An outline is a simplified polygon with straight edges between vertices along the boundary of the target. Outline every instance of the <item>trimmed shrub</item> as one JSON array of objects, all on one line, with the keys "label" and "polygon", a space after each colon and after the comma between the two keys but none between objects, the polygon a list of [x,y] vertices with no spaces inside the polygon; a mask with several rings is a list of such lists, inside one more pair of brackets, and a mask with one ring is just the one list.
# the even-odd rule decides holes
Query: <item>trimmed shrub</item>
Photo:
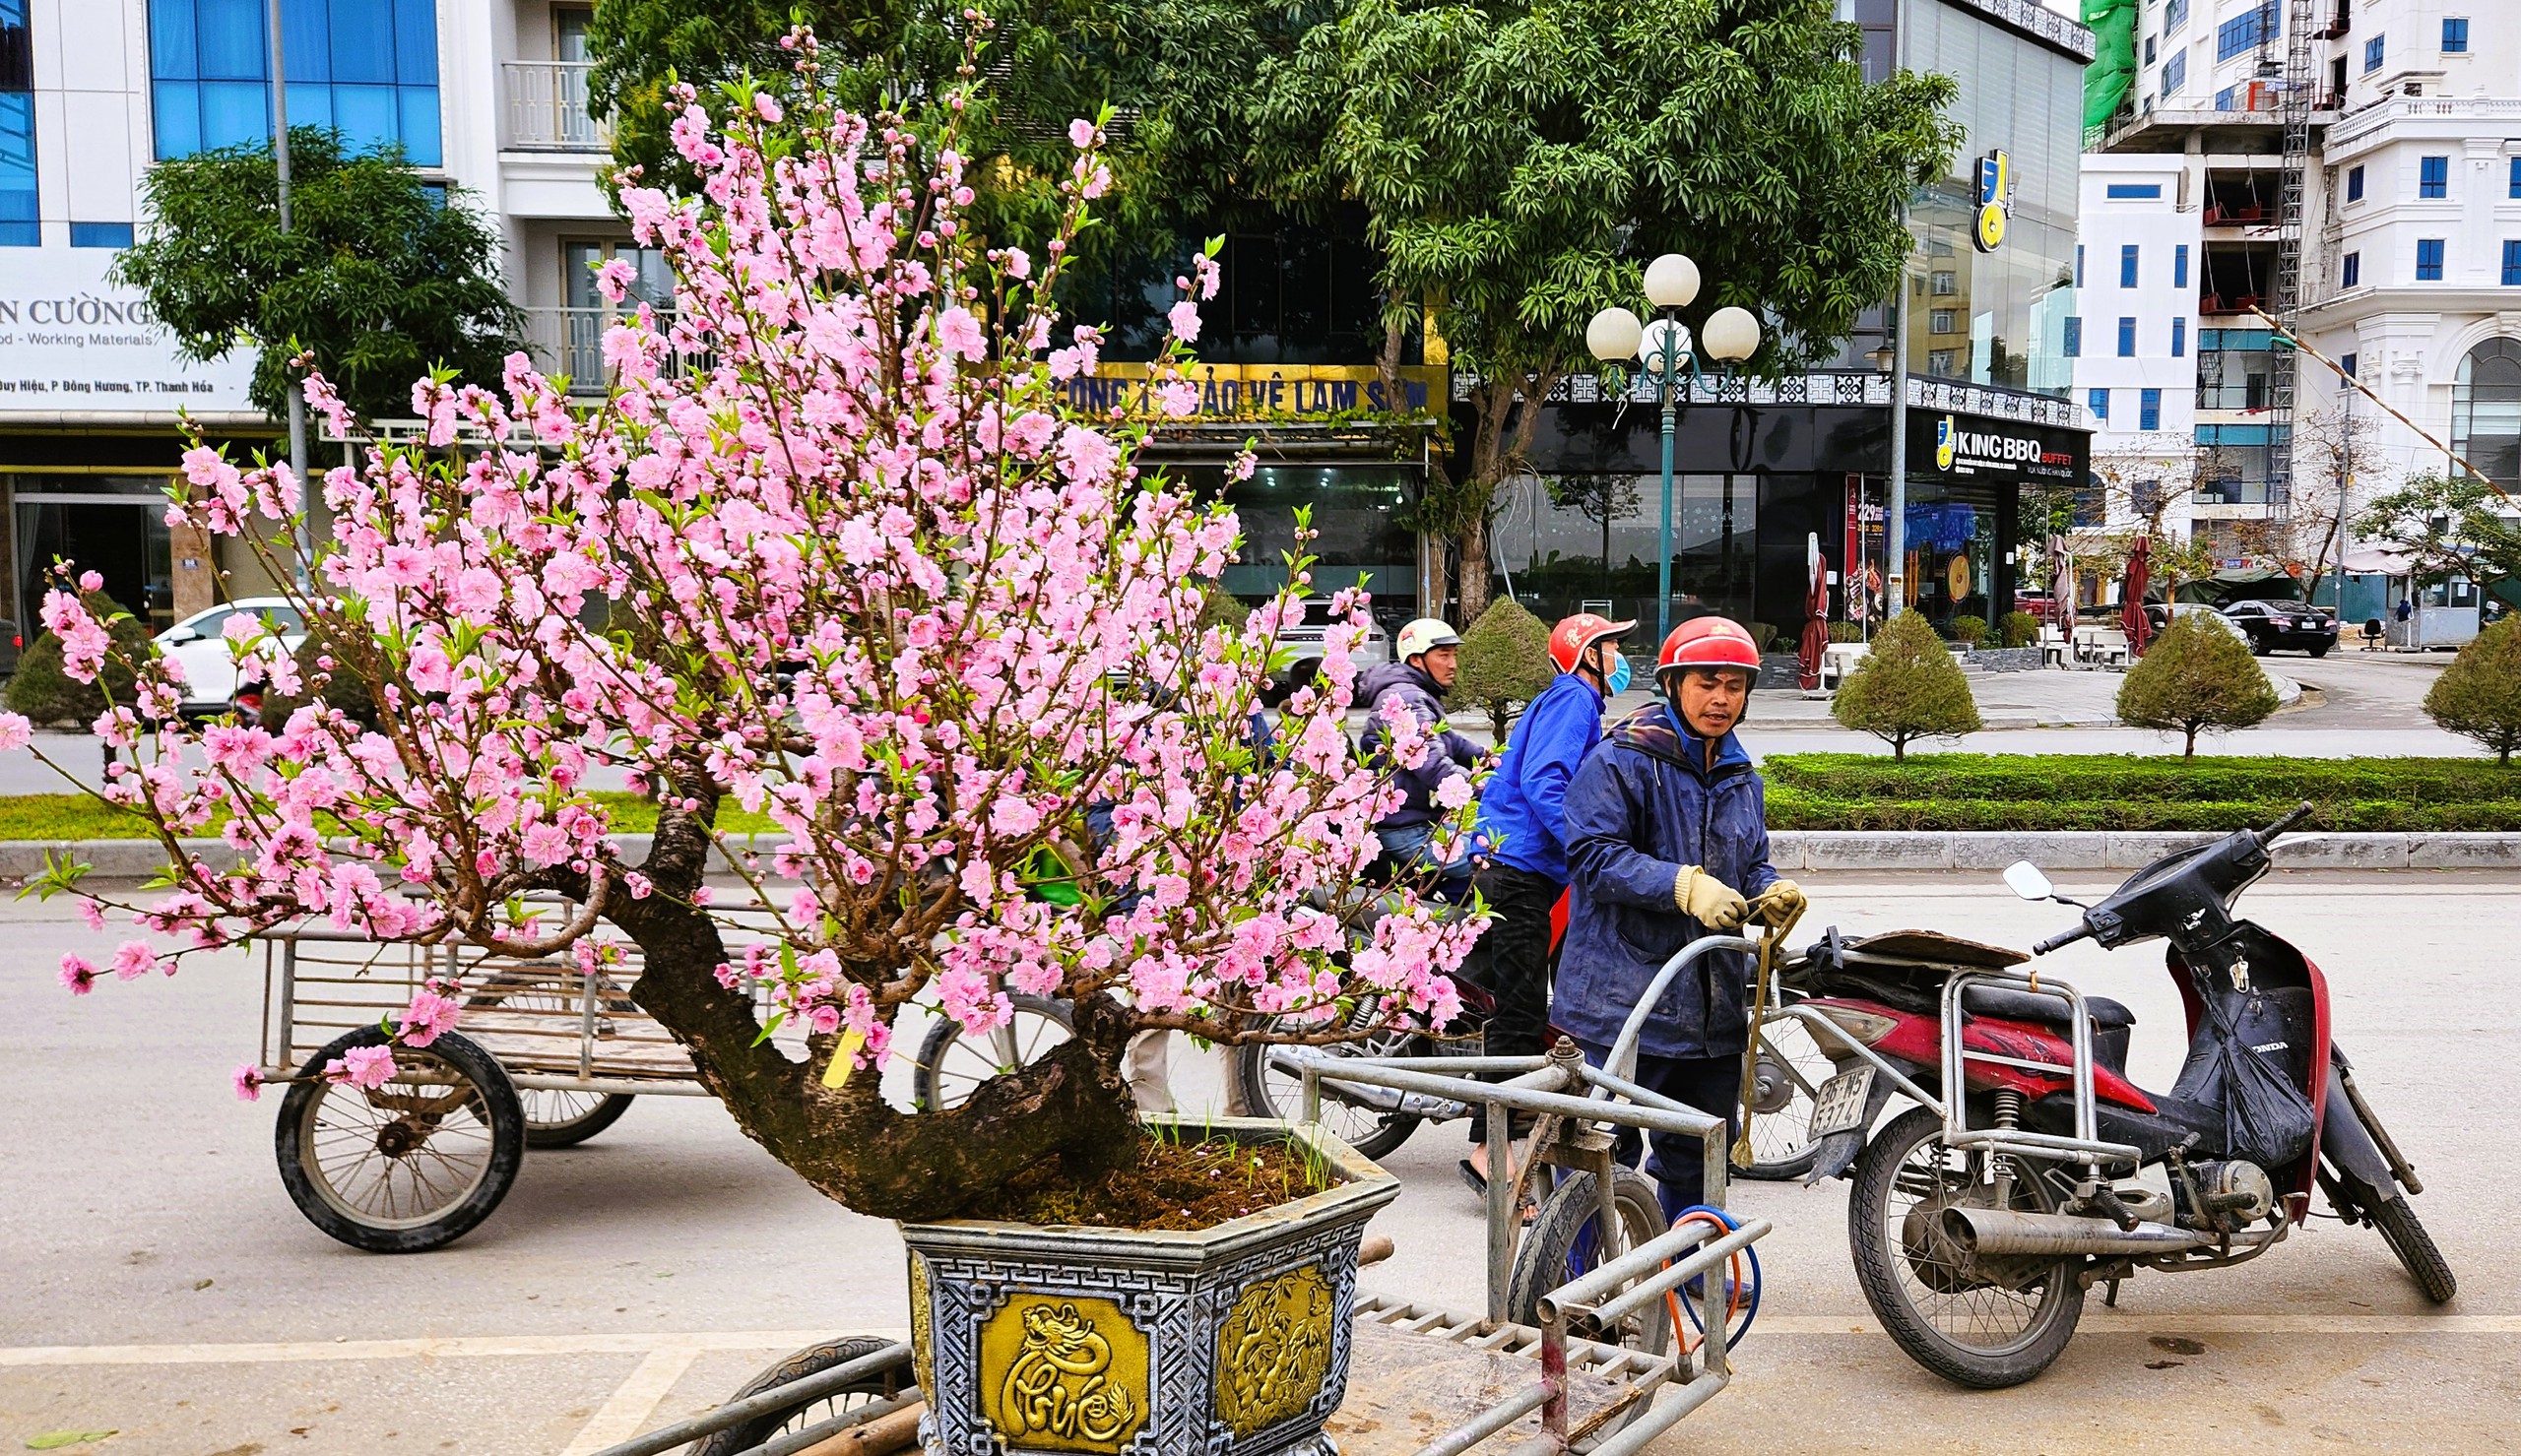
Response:
[{"label": "trimmed shrub", "polygon": [[1754,621],[1742,623],[1762,653],[1792,651],[1798,646],[1799,638],[1777,626],[1767,623]]},{"label": "trimmed shrub", "polygon": [[[367,682],[353,666],[333,654],[328,638],[311,630],[293,657],[302,691],[293,697],[266,689],[259,721],[276,731],[299,708],[319,698],[369,729],[378,727],[374,702]],[[329,657],[335,663],[329,670],[318,665]]]},{"label": "trimmed shrub", "polygon": [[2040,621],[2035,614],[2021,611],[2006,613],[2001,622],[2001,636],[2003,647],[2014,648],[2034,646],[2039,641]]},{"label": "trimmed shrub", "polygon": [[1216,583],[1211,583],[1204,592],[1200,613],[1196,623],[1197,629],[1203,633],[1209,627],[1221,627],[1230,632],[1240,631],[1252,608]]},{"label": "trimmed shrub", "polygon": [[1858,623],[1846,621],[1833,621],[1828,624],[1828,640],[1833,644],[1859,643],[1864,641],[1863,626]]},{"label": "trimmed shrub", "polygon": [[2423,705],[2438,727],[2474,739],[2497,755],[2498,766],[2509,768],[2514,750],[2521,747],[2521,616],[2507,616],[2465,645],[2428,690]]},{"label": "trimmed shrub", "polygon": [[148,656],[151,633],[102,592],[81,594],[89,612],[107,623],[112,649],[97,681],[82,683],[70,678],[63,667],[63,649],[55,633],[44,632],[23,651],[17,671],[8,684],[7,707],[41,726],[64,725],[87,727],[104,712],[108,693],[113,702],[127,706],[136,702],[133,674],[125,663]]},{"label": "trimmed shrub", "polygon": [[2257,725],[2280,706],[2276,693],[2245,641],[2230,629],[2193,613],[2177,613],[2128,673],[2117,694],[2116,713],[2121,721],[2132,726],[2184,733],[2184,757],[2194,758],[2197,734],[2205,729],[2228,730]]},{"label": "trimmed shrub", "polygon": [[1952,639],[1973,652],[1987,641],[1989,633],[1989,625],[1985,618],[1974,615],[1965,614],[1954,617],[1951,626]]},{"label": "trimmed shrub", "polygon": [[1921,613],[1911,610],[1894,615],[1872,642],[1872,652],[1849,674],[1832,702],[1832,716],[1844,727],[1875,734],[1892,745],[1895,761],[1904,760],[1907,743],[1921,737],[1960,736],[1982,727],[1967,678]]},{"label": "trimmed shrub", "polygon": [[1498,598],[1462,635],[1458,675],[1452,696],[1486,713],[1499,743],[1506,739],[1514,716],[1550,684],[1558,672],[1548,653],[1550,627],[1511,598]]}]

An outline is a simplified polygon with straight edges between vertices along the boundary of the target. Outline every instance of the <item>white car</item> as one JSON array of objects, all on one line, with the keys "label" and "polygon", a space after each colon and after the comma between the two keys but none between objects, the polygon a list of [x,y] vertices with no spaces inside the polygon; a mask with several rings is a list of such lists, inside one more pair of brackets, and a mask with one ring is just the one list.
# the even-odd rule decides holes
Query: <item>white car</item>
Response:
[{"label": "white car", "polygon": [[282,629],[277,646],[266,640],[257,653],[268,661],[285,653],[293,655],[306,639],[306,626],[300,613],[283,598],[264,597],[224,603],[181,620],[154,638],[162,655],[178,663],[184,678],[182,711],[188,714],[219,714],[231,710],[239,684],[233,648],[225,635],[229,620],[237,616],[268,618]]},{"label": "white car", "polygon": [[[1304,599],[1302,621],[1285,624],[1278,633],[1281,646],[1291,650],[1298,659],[1323,657],[1325,650],[1325,637],[1329,626],[1336,620],[1328,598]],[[1390,662],[1391,648],[1390,635],[1381,624],[1370,620],[1365,637],[1351,656],[1360,666]]]}]

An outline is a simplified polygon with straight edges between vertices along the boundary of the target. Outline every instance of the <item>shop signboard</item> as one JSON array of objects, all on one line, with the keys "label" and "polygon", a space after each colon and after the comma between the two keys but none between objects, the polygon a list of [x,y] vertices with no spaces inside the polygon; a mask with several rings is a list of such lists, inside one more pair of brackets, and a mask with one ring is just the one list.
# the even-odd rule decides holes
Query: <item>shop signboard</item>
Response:
[{"label": "shop signboard", "polygon": [[1378,368],[1371,365],[1195,364],[1184,366],[1184,378],[1197,390],[1196,409],[1188,416],[1168,415],[1145,363],[1102,363],[1092,372],[1064,382],[1071,408],[1100,415],[1119,411],[1125,417],[1153,421],[1176,417],[1192,420],[1333,423],[1379,417],[1422,418],[1445,410],[1448,371],[1438,366],[1404,366],[1397,371],[1397,391],[1388,389]]},{"label": "shop signboard", "polygon": [[2016,421],[1956,412],[1909,411],[1908,460],[1912,476],[1988,484],[2052,482],[2070,484],[2082,481],[2088,468],[2089,438],[2079,433]]},{"label": "shop signboard", "polygon": [[7,266],[0,270],[0,416],[126,414],[166,420],[179,409],[199,415],[249,411],[248,389],[255,355],[245,348],[205,365],[180,357],[139,290],[107,282],[106,273],[117,254],[109,249],[8,249]]}]

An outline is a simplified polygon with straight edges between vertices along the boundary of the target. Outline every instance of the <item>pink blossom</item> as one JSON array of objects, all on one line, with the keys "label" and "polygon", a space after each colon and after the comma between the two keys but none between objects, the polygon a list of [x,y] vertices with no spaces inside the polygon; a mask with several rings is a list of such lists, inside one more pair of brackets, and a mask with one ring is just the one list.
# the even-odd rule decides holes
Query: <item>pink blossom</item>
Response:
[{"label": "pink blossom", "polygon": [[98,975],[97,969],[90,962],[75,954],[64,954],[60,962],[59,981],[76,995],[85,995],[90,993]]},{"label": "pink blossom", "polygon": [[259,1100],[260,1089],[266,1080],[259,1068],[252,1063],[242,1063],[235,1068],[231,1076],[231,1082],[235,1096],[239,1101],[254,1102]]},{"label": "pink blossom", "polygon": [[8,751],[26,747],[32,742],[32,729],[30,720],[23,715],[12,712],[0,712],[0,751]]},{"label": "pink blossom", "polygon": [[1097,129],[1094,123],[1082,118],[1071,119],[1067,129],[1068,141],[1073,148],[1082,151],[1094,145],[1097,137]]},{"label": "pink blossom", "polygon": [[399,1037],[404,1044],[417,1048],[426,1047],[443,1033],[455,1025],[460,1015],[460,1007],[454,1000],[425,987],[416,992],[400,1023]]},{"label": "pink blossom", "polygon": [[1197,339],[1200,326],[1200,318],[1196,305],[1188,299],[1175,303],[1168,311],[1168,327],[1171,334],[1185,343],[1193,343]]},{"label": "pink blossom", "polygon": [[84,595],[102,591],[104,583],[101,574],[93,570],[82,572],[78,580],[79,589]]},{"label": "pink blossom", "polygon": [[329,1080],[367,1090],[378,1089],[394,1078],[399,1072],[391,1045],[353,1046],[324,1068],[324,1075]]},{"label": "pink blossom", "polygon": [[946,349],[967,360],[979,360],[986,355],[986,341],[978,320],[965,308],[958,306],[943,311],[938,320],[938,340]]},{"label": "pink blossom", "polygon": [[112,962],[112,969],[118,978],[127,981],[146,976],[151,971],[161,969],[160,961],[153,948],[145,940],[131,940],[123,943],[117,950]]}]

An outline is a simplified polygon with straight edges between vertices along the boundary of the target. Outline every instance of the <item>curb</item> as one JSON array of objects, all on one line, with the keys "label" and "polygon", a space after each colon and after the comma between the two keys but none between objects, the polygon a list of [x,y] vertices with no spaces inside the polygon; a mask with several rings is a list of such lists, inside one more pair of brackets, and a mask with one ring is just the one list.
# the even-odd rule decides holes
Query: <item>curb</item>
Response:
[{"label": "curb", "polygon": [[[2018,859],[2031,859],[2045,869],[2138,869],[2176,850],[2222,838],[2216,833],[2082,831],[2031,832],[1842,831],[1772,831],[1770,861],[1780,870],[1998,870]],[[2335,833],[2296,834],[2278,841],[2273,858],[2278,869],[2376,869],[2521,868],[2521,832]]]}]

